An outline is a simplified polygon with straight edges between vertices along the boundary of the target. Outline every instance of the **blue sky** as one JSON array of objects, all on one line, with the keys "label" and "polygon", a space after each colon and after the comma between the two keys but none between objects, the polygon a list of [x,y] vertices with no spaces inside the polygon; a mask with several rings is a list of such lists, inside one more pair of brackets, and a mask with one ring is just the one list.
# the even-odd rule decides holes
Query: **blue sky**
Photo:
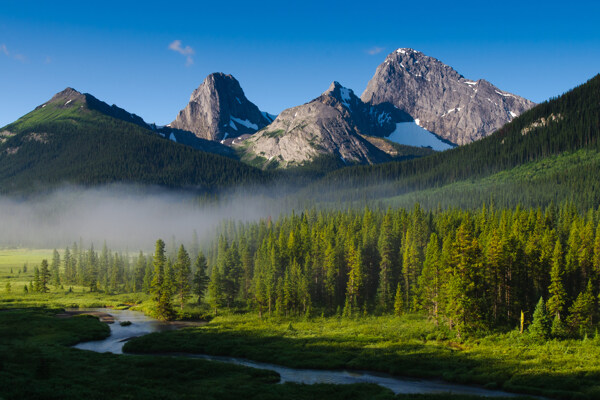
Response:
[{"label": "blue sky", "polygon": [[89,93],[110,104],[115,104],[141,116],[148,122],[169,123],[186,104],[191,93],[209,73],[219,71],[232,74],[239,80],[248,98],[263,110],[275,113],[315,98],[335,80],[361,94],[378,65],[397,47],[411,47],[441,60],[469,79],[486,79],[501,88],[539,102],[562,93],[600,72],[600,1],[510,1],[486,3],[482,1],[444,2],[387,1],[373,2],[282,1],[274,2],[227,1],[161,2],[12,1],[3,0],[0,9],[0,126],[10,123],[67,86]]}]

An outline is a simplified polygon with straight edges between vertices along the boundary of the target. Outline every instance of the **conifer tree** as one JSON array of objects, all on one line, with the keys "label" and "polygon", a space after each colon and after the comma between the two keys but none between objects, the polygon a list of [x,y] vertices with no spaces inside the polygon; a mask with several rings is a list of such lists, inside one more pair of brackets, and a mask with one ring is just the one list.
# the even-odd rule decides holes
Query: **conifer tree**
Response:
[{"label": "conifer tree", "polygon": [[75,283],[75,270],[74,261],[68,246],[65,250],[63,262],[64,262],[64,282],[67,284],[71,284]]},{"label": "conifer tree", "polygon": [[215,315],[218,313],[218,309],[226,304],[226,300],[224,292],[224,280],[222,275],[218,268],[215,266],[212,271],[208,287],[209,303],[214,311]]},{"label": "conifer tree", "polygon": [[438,320],[439,301],[442,283],[441,259],[437,234],[432,233],[426,251],[425,259],[422,272],[418,280],[418,299],[420,307],[428,311],[428,314]]},{"label": "conifer tree", "polygon": [[53,252],[53,256],[50,268],[51,281],[53,285],[57,287],[60,286],[60,275],[59,275],[61,259],[60,261],[60,255],[56,249],[54,249]]},{"label": "conifer tree", "polygon": [[348,249],[348,282],[346,290],[346,301],[344,309],[344,313],[350,315],[354,314],[354,310],[358,307],[359,294],[364,281],[364,277],[362,267],[362,262],[360,253],[355,244],[351,244]]},{"label": "conifer tree", "polygon": [[194,266],[195,271],[194,275],[193,284],[193,290],[194,294],[198,296],[197,304],[201,304],[203,298],[206,293],[209,283],[209,278],[207,274],[207,264],[206,259],[203,253],[199,250]]},{"label": "conifer tree", "polygon": [[403,245],[402,273],[405,283],[404,287],[405,305],[408,310],[413,310],[415,303],[415,295],[418,277],[420,273],[421,260],[418,248],[418,241],[413,232],[409,229],[406,233]]},{"label": "conifer tree", "polygon": [[98,291],[98,258],[96,253],[92,244],[90,248],[86,254],[86,261],[88,269],[84,273],[84,279],[86,280],[91,292],[95,292]]},{"label": "conifer tree", "polygon": [[395,295],[394,305],[394,309],[395,315],[399,316],[403,314],[404,312],[404,305],[403,298],[402,287],[401,283],[398,283]]},{"label": "conifer tree", "polygon": [[148,294],[152,293],[152,283],[154,276],[154,272],[153,263],[152,263],[148,261],[146,264],[143,281],[142,288],[143,292]]},{"label": "conifer tree", "polygon": [[174,271],[176,294],[180,304],[180,309],[183,310],[184,303],[190,295],[191,291],[191,261],[189,256],[183,245],[181,245],[178,251],[176,262],[173,269]]},{"label": "conifer tree", "polygon": [[549,316],[546,310],[546,307],[542,297],[541,296],[534,311],[532,324],[528,327],[528,331],[531,336],[537,339],[546,339],[550,337],[551,329],[551,321]]},{"label": "conifer tree", "polygon": [[324,271],[324,292],[328,307],[332,308],[336,302],[337,286],[339,271],[337,267],[336,253],[334,247],[330,241],[328,241],[325,248],[323,265]]},{"label": "conifer tree", "polygon": [[47,293],[49,290],[48,285],[50,281],[51,277],[49,269],[48,261],[44,258],[41,263],[39,275],[39,291],[43,293]]},{"label": "conifer tree", "polygon": [[567,324],[572,334],[582,336],[587,333],[591,332],[593,324],[594,302],[593,288],[591,280],[589,280],[586,289],[578,295],[577,299],[573,303],[569,310],[569,315],[567,319]]},{"label": "conifer tree", "polygon": [[481,282],[480,276],[481,272],[480,250],[477,241],[472,235],[468,221],[461,224],[457,231],[456,238],[452,251],[448,274],[447,291],[448,302],[446,306],[446,314],[449,319],[450,326],[455,328],[460,336],[461,332],[472,329],[479,326],[483,318],[482,300],[478,294],[478,286]]},{"label": "conifer tree", "polygon": [[548,313],[560,319],[560,315],[566,302],[566,292],[565,292],[562,280],[563,272],[563,264],[562,257],[563,259],[562,247],[559,240],[557,240],[553,253],[551,274],[551,284],[549,288],[550,297],[547,304]]},{"label": "conifer tree", "polygon": [[217,264],[216,268],[220,269],[222,274],[222,286],[223,294],[225,297],[227,307],[231,307],[239,292],[241,279],[243,275],[243,271],[241,265],[237,243],[234,242],[231,246],[229,246],[225,253],[225,257]]},{"label": "conifer tree", "polygon": [[156,243],[155,251],[153,261],[154,272],[151,287],[151,291],[152,297],[156,305],[156,314],[159,319],[167,320],[172,317],[171,300],[171,291],[169,286],[171,283],[166,274],[165,268],[166,264],[165,247],[165,243],[159,238]]},{"label": "conifer tree", "polygon": [[41,285],[40,272],[38,267],[36,266],[34,269],[34,274],[33,283],[30,282],[30,286],[32,286],[34,292],[38,293],[41,292]]},{"label": "conifer tree", "polygon": [[172,319],[174,315],[172,300],[175,290],[175,285],[174,272],[170,261],[167,261],[165,266],[163,286],[162,290],[160,303],[162,304],[163,314],[166,320]]},{"label": "conifer tree", "polygon": [[385,216],[382,224],[379,239],[379,252],[381,256],[380,258],[379,271],[379,284],[377,293],[378,303],[383,311],[389,311],[393,303],[394,269],[394,240],[393,236],[391,216],[388,212]]},{"label": "conifer tree", "polygon": [[562,339],[566,337],[566,330],[564,325],[559,315],[557,314],[556,313],[552,322],[551,332],[551,336],[554,338],[558,339]]},{"label": "conifer tree", "polygon": [[596,233],[594,242],[593,253],[592,267],[595,279],[599,279],[597,278],[600,277],[600,223],[599,223],[597,228],[596,229]]},{"label": "conifer tree", "polygon": [[136,261],[133,276],[133,288],[132,288],[134,292],[139,292],[143,290],[144,285],[144,281],[146,270],[146,259],[142,251],[140,251]]}]

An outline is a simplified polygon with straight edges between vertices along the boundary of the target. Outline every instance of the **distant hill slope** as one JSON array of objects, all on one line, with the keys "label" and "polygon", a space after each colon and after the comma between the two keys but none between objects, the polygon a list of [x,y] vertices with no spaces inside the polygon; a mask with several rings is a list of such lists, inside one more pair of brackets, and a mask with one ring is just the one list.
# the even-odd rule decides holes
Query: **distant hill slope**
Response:
[{"label": "distant hill slope", "polygon": [[[461,181],[478,179],[566,152],[575,152],[581,149],[588,149],[593,152],[600,150],[600,74],[586,83],[558,97],[538,105],[507,124],[490,136],[470,144],[415,160],[376,165],[351,167],[332,172],[308,189],[307,193],[322,195],[328,193],[339,198],[343,191],[346,199],[367,197],[374,198],[390,197],[417,191],[439,187]],[[581,171],[571,166],[573,180],[598,180],[598,169],[583,167]],[[590,191],[597,185],[589,184]]]},{"label": "distant hill slope", "polygon": [[0,129],[0,191],[4,193],[31,190],[65,183],[89,185],[117,182],[153,184],[171,187],[187,187],[205,190],[267,180],[265,173],[232,159],[196,150],[169,140],[170,131],[162,132],[166,139],[153,132],[142,119],[115,106],[109,106],[88,94],[82,94],[69,88],[13,123]]}]

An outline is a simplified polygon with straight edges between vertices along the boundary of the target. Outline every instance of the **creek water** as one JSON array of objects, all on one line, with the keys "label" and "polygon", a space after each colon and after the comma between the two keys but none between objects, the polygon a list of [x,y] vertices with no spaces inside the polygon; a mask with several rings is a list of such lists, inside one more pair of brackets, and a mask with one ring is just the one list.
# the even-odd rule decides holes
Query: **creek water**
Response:
[{"label": "creek water", "polygon": [[[144,335],[151,333],[177,329],[177,325],[166,322],[159,321],[147,316],[141,312],[126,310],[116,310],[105,308],[91,308],[87,309],[74,309],[80,311],[85,311],[105,313],[109,314],[114,317],[114,323],[109,324],[111,332],[110,336],[102,340],[83,342],[76,345],[73,347],[80,349],[98,352],[108,352],[118,354],[123,354],[122,349],[126,341],[132,338]],[[126,326],[120,324],[127,321],[132,323]]]},{"label": "creek water", "polygon": [[[475,386],[453,384],[437,380],[404,378],[387,374],[365,371],[339,370],[296,369],[273,364],[258,362],[239,358],[183,353],[175,353],[168,356],[196,358],[240,365],[255,368],[276,371],[281,376],[281,383],[288,382],[307,384],[325,383],[333,384],[373,383],[387,388],[398,394],[433,394],[440,393],[470,395],[490,397],[517,397],[517,394],[495,390],[489,390]],[[127,310],[116,310],[100,308],[92,308],[84,311],[104,312],[113,316],[115,322],[110,324],[111,334],[107,339],[80,343],[74,346],[79,349],[121,354],[124,343],[129,339],[154,332],[177,329],[179,325],[171,323],[158,321],[139,312]],[[119,323],[127,321],[132,324],[123,326]]]}]

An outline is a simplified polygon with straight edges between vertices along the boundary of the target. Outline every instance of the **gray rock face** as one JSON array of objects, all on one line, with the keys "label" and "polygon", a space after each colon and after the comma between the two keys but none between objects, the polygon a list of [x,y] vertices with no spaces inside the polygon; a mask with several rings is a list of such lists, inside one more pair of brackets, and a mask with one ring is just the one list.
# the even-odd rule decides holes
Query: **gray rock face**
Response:
[{"label": "gray rock face", "polygon": [[373,104],[390,103],[409,114],[422,127],[455,144],[463,145],[487,136],[536,104],[521,97],[502,91],[485,80],[472,81],[465,78],[452,68],[436,59],[411,49],[401,48],[391,53],[377,69],[361,98],[364,102]]},{"label": "gray rock face", "polygon": [[279,167],[298,165],[308,162],[323,154],[340,157],[344,162],[361,163],[373,163],[387,161],[391,158],[360,135],[386,135],[394,130],[396,122],[406,121],[409,116],[389,104],[372,106],[364,103],[349,89],[343,87],[335,81],[321,96],[306,104],[285,110],[271,124],[240,144],[233,144],[244,150],[246,160],[264,166],[275,161]]},{"label": "gray rock face", "polygon": [[396,123],[413,121],[411,116],[395,107],[390,103],[382,103],[374,105],[365,103],[355,95],[352,89],[345,88],[337,82],[333,82],[328,89],[321,96],[314,100],[331,106],[344,113],[348,113],[347,117],[351,119],[356,129],[357,133],[372,136],[387,136],[395,130]]},{"label": "gray rock face", "polygon": [[204,81],[191,95],[189,104],[179,112],[178,116],[169,126],[177,129],[190,131],[200,138],[220,141],[228,137],[235,137],[245,134],[251,134],[271,123],[273,118],[268,114],[261,112],[258,107],[247,99],[237,80],[233,76],[220,73],[212,73]]}]

